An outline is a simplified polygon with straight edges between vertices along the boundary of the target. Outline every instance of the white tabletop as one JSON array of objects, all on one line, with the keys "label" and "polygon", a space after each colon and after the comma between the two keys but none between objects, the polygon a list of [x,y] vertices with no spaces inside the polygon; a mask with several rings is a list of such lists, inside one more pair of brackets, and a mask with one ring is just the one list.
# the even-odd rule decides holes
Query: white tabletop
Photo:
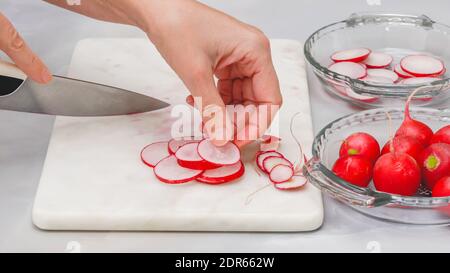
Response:
[{"label": "white tabletop", "polygon": [[[42,169],[54,118],[42,116],[0,111],[0,220],[0,252],[13,251],[25,251],[64,252],[70,250],[88,252],[113,252],[120,251],[143,252],[363,252],[379,251],[386,252],[450,251],[449,227],[420,227],[388,223],[366,217],[329,198],[325,197],[325,222],[321,229],[315,232],[287,234],[263,233],[202,233],[158,232],[43,232],[34,227],[31,221],[31,209]],[[309,0],[251,0],[229,1],[209,0],[204,2],[227,12],[262,29],[270,38],[288,38],[303,41],[316,29],[326,24],[340,20],[357,11],[383,11],[420,14],[425,14],[435,20],[449,24],[450,1],[445,0],[415,1],[409,0],[347,0],[343,1]],[[82,38],[95,37],[143,37],[142,33],[129,27],[97,22],[50,6],[40,1],[30,0],[3,0],[0,4],[0,10],[10,18],[35,51],[43,58],[55,74],[65,74],[76,42]],[[310,87],[315,131],[317,131],[335,118],[359,110],[337,101],[322,90],[314,77],[310,77]]]}]

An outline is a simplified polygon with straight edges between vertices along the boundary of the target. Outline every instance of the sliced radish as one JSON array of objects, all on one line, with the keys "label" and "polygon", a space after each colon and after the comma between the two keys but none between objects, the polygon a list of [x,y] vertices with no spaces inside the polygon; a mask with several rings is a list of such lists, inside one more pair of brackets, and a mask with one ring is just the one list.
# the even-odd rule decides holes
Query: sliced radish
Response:
[{"label": "sliced radish", "polygon": [[357,49],[344,50],[336,52],[331,56],[331,59],[336,62],[356,62],[356,63],[364,61],[369,55],[371,52],[371,50],[366,48],[355,48]]},{"label": "sliced radish", "polygon": [[412,78],[416,76],[413,75],[408,73],[402,69],[400,64],[398,64],[394,67],[394,71],[399,77],[406,78]]},{"label": "sliced radish", "polygon": [[172,155],[162,160],[155,166],[154,171],[155,176],[162,182],[170,184],[179,184],[188,182],[194,180],[200,176],[204,172],[201,170],[194,170],[182,167],[178,163],[177,158],[173,155]]},{"label": "sliced radish", "polygon": [[398,83],[401,83],[399,84],[412,85],[423,84],[433,82],[439,80],[440,80],[440,78],[432,77],[419,77],[417,78],[410,78],[404,79]]},{"label": "sliced radish", "polygon": [[385,53],[377,52],[371,52],[369,55],[363,62],[369,68],[383,68],[388,66],[392,63],[393,59],[394,58],[390,55]]},{"label": "sliced radish", "polygon": [[283,183],[288,181],[294,176],[294,172],[293,167],[287,165],[279,164],[281,165],[277,165],[270,171],[269,178],[272,182],[276,184],[279,183]]},{"label": "sliced radish", "polygon": [[301,188],[306,185],[307,181],[306,177],[302,176],[294,176],[292,179],[286,182],[282,183],[277,183],[275,184],[275,188],[279,190],[296,190]]},{"label": "sliced radish", "polygon": [[356,100],[364,102],[373,102],[379,100],[377,99],[379,98],[370,96],[362,95],[355,93],[352,89],[348,88],[347,91],[347,96]]},{"label": "sliced radish", "polygon": [[384,77],[376,76],[367,75],[367,76],[361,79],[361,80],[369,83],[378,84],[393,84],[394,82],[392,79]]},{"label": "sliced radish", "polygon": [[400,63],[401,67],[404,71],[417,77],[425,77],[439,75],[445,69],[444,65],[442,61],[434,57],[425,55],[410,55],[402,59]]},{"label": "sliced radish", "polygon": [[269,135],[265,135],[262,137],[262,141],[260,145],[260,151],[276,151],[279,147],[281,140],[281,138],[274,136]]},{"label": "sliced radish", "polygon": [[234,143],[230,142],[223,146],[219,147],[214,145],[209,139],[205,139],[199,143],[198,148],[198,153],[201,158],[208,162],[222,166],[235,164],[240,161],[240,151],[238,147]]},{"label": "sliced radish", "polygon": [[275,151],[269,151],[265,152],[260,152],[257,154],[256,161],[257,165],[261,171],[265,172],[263,165],[263,161],[267,158],[272,156],[283,158],[285,157],[280,153]]},{"label": "sliced radish", "polygon": [[178,164],[183,167],[196,170],[207,170],[212,169],[220,167],[219,166],[206,161],[198,155],[198,147],[199,143],[195,142],[182,145],[175,154],[175,156],[178,160]]},{"label": "sliced radish", "polygon": [[158,143],[153,143],[145,147],[144,148],[141,152],[141,158],[143,162],[147,165],[151,167],[155,167],[161,160],[169,156],[168,147],[168,142],[156,142]]},{"label": "sliced radish", "polygon": [[240,160],[238,163],[231,165],[225,166],[212,170],[205,171],[202,175],[199,176],[196,180],[203,183],[212,184],[221,184],[233,181],[243,176],[245,172],[245,168],[243,163]]},{"label": "sliced radish", "polygon": [[335,63],[330,66],[329,69],[334,72],[355,79],[360,79],[366,76],[367,75],[366,68],[360,64],[351,62],[338,62],[340,63]]},{"label": "sliced radish", "polygon": [[275,166],[280,165],[284,165],[288,166],[292,168],[293,166],[291,162],[285,158],[281,158],[277,156],[270,156],[263,160],[263,165],[262,163],[263,168],[266,173],[270,173]]},{"label": "sliced radish", "polygon": [[373,77],[378,77],[387,78],[391,80],[392,82],[396,82],[399,78],[399,76],[394,72],[390,70],[386,69],[368,69],[367,71],[367,75]]},{"label": "sliced radish", "polygon": [[181,147],[185,145],[190,143],[199,142],[199,140],[195,140],[194,137],[187,137],[189,138],[174,139],[170,140],[168,145],[169,153],[171,154],[175,154],[178,150]]}]

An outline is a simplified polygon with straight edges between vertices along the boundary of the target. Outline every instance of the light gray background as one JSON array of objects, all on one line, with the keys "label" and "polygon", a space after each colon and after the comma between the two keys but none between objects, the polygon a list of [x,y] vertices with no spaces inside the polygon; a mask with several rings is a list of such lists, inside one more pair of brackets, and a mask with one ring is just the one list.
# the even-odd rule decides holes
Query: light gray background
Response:
[{"label": "light gray background", "polygon": [[[365,217],[333,200],[325,198],[326,217],[323,227],[316,232],[290,234],[258,233],[186,233],[142,232],[138,233],[124,232],[43,232],[34,227],[31,221],[31,210],[51,132],[53,118],[49,117],[0,111],[0,251],[64,252],[70,249],[86,252],[113,252],[120,251],[143,252],[363,252],[379,251],[386,252],[450,251],[450,229],[446,227],[419,227],[387,223]],[[204,2],[260,28],[271,38],[286,38],[304,41],[315,30],[323,25],[343,19],[356,11],[385,11],[428,15],[435,20],[450,24],[450,0],[342,0],[338,1],[312,0],[209,0]],[[75,45],[80,39],[94,37],[145,37],[140,31],[127,27],[94,21],[35,0],[0,0],[0,10],[10,18],[35,51],[41,56],[55,74],[65,74]],[[328,95],[319,87],[316,79],[310,76],[310,88],[315,132],[335,118],[359,110],[336,100]]]}]

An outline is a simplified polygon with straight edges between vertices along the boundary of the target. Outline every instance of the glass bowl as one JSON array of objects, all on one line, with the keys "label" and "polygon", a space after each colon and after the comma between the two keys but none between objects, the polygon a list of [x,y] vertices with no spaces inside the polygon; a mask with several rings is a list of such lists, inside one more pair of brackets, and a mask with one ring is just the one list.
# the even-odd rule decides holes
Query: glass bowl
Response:
[{"label": "glass bowl", "polygon": [[409,94],[419,87],[423,87],[422,91],[417,94],[418,99],[413,102],[415,106],[437,106],[450,98],[450,86],[449,71],[434,82],[410,85],[398,84],[378,84],[350,78],[331,71],[327,68],[333,63],[330,57],[336,51],[354,48],[365,47],[373,50],[390,54],[394,59],[393,64],[397,63],[405,56],[413,54],[429,54],[440,58],[450,68],[450,27],[433,21],[425,15],[419,16],[411,15],[362,13],[352,15],[346,20],[331,24],[318,30],[309,37],[305,44],[304,49],[305,56],[323,86],[326,90],[348,102],[352,103],[364,108],[385,107],[398,107],[403,104]]},{"label": "glass bowl", "polygon": [[[393,131],[399,127],[403,119],[404,110],[393,109],[373,109],[350,115],[334,121],[321,130],[315,139],[313,146],[313,158],[304,166],[304,171],[310,182],[326,193],[350,206],[360,212],[373,217],[394,222],[424,225],[450,225],[450,197],[442,198],[432,198],[429,191],[425,189],[420,189],[417,195],[412,197],[395,195],[377,191],[371,182],[368,188],[362,188],[351,184],[337,177],[331,170],[333,164],[338,157],[340,145],[345,138],[356,132],[365,132],[371,134],[379,141],[380,145],[384,145],[389,138],[387,111],[392,117],[392,125]],[[426,122],[432,129],[436,130],[450,123],[450,110],[437,110],[421,108],[414,108],[411,113],[416,119]]]}]

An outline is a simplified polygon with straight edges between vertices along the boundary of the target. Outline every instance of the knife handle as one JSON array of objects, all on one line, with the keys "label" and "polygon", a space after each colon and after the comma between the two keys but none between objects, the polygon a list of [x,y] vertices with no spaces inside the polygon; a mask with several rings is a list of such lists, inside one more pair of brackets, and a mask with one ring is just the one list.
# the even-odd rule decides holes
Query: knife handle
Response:
[{"label": "knife handle", "polygon": [[27,78],[26,74],[18,68],[15,64],[1,60],[0,61],[0,97],[10,95],[20,88],[20,87]]}]

